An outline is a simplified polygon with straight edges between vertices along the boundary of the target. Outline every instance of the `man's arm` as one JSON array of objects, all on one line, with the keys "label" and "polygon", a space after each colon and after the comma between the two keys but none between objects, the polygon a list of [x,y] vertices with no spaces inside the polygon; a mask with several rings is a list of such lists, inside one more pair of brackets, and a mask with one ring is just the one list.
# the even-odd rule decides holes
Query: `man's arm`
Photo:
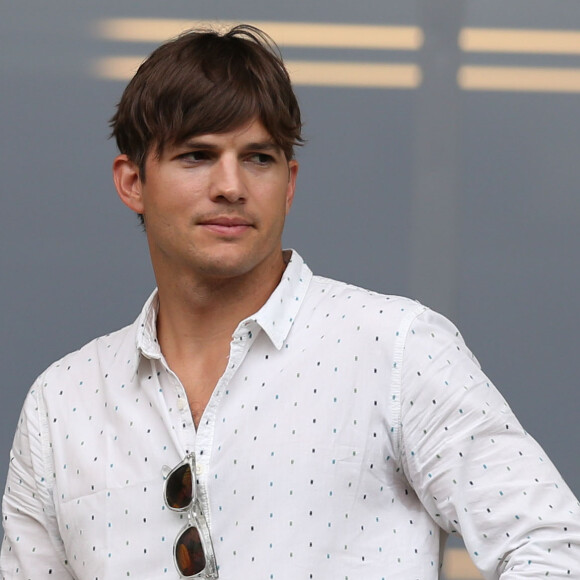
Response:
[{"label": "man's arm", "polygon": [[421,500],[436,522],[447,531],[461,535],[472,559],[486,579],[561,578],[580,577],[580,511],[578,502],[538,443],[524,431],[506,402],[483,373],[454,326],[442,317],[426,309],[412,324],[405,343],[401,384],[401,439],[402,459],[406,473]]},{"label": "man's arm", "polygon": [[35,580],[53,578],[63,579],[72,578],[66,566],[66,557],[58,530],[50,486],[53,478],[46,422],[46,413],[43,407],[39,381],[37,382],[26,399],[18,425],[10,457],[10,463],[5,493],[3,500],[3,524],[5,533],[0,560],[0,575],[2,579],[28,579]]}]

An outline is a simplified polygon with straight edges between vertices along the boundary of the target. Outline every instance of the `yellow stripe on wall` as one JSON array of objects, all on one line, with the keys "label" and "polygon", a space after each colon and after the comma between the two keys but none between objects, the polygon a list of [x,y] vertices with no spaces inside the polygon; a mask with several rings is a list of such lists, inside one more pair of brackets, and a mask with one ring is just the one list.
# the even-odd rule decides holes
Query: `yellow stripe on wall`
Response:
[{"label": "yellow stripe on wall", "polygon": [[[421,29],[415,26],[389,26],[294,22],[290,23],[278,22],[255,21],[248,22],[267,33],[281,46],[364,49],[379,50],[417,50],[423,45],[423,35]],[[145,42],[158,43],[174,37],[189,28],[210,28],[218,30],[227,29],[239,23],[231,21],[197,21],[178,19],[139,19],[122,18],[98,20],[96,27],[96,35],[107,40],[130,42]]]},{"label": "yellow stripe on wall", "polygon": [[[294,85],[359,87],[374,88],[397,88],[404,89],[415,88],[421,84],[421,72],[418,66],[410,64],[386,64],[357,62],[286,61],[286,65]],[[93,72],[97,77],[111,80],[126,81],[132,77],[143,60],[143,57],[106,57],[96,61],[93,68]]]},{"label": "yellow stripe on wall", "polygon": [[470,52],[513,53],[548,54],[561,54],[580,55],[580,31],[567,30],[502,29],[493,28],[463,28],[459,36],[459,46],[463,51]]},{"label": "yellow stripe on wall", "polygon": [[460,67],[458,74],[458,84],[463,90],[482,91],[499,91],[576,93],[580,91],[580,69],[566,68],[502,67],[469,65]]},{"label": "yellow stripe on wall", "polygon": [[328,62],[306,61],[287,61],[286,64],[293,83],[297,85],[326,86],[352,86],[374,88],[397,88],[406,89],[419,87],[421,81],[421,71],[417,65],[409,64],[385,64],[358,62]]},{"label": "yellow stripe on wall", "polygon": [[97,77],[108,80],[121,81],[127,81],[131,79],[140,65],[145,59],[144,57],[128,56],[115,56],[96,59],[93,64],[91,72]]}]

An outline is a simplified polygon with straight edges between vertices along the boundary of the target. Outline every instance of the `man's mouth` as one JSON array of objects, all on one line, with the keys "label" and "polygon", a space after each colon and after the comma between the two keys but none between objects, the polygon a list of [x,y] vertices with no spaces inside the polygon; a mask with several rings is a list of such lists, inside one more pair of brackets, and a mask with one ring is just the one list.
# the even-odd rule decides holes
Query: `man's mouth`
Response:
[{"label": "man's mouth", "polygon": [[209,231],[220,235],[233,236],[238,236],[249,230],[254,225],[248,220],[240,217],[232,216],[215,216],[217,217],[205,218],[199,222],[200,226]]}]

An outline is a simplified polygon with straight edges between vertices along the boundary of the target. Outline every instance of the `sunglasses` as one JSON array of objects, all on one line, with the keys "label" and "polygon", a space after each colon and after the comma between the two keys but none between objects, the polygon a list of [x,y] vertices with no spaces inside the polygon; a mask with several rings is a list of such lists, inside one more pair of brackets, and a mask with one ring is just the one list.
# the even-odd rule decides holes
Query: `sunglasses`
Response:
[{"label": "sunglasses", "polygon": [[197,495],[197,486],[195,478],[195,457],[194,453],[189,453],[184,460],[171,470],[165,479],[164,488],[164,499],[168,508],[177,512],[187,512],[188,521],[184,528],[178,534],[174,544],[174,560],[177,569],[183,578],[218,579],[218,574],[214,551],[207,523],[202,511]]}]

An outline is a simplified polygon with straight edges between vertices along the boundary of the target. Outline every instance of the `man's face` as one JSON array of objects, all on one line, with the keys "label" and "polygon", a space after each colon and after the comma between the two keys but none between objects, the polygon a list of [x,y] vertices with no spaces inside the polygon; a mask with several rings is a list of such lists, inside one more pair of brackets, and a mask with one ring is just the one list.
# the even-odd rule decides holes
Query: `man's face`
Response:
[{"label": "man's face", "polygon": [[136,177],[135,184],[138,194],[132,204],[125,201],[133,210],[143,214],[154,268],[157,275],[171,276],[189,272],[207,278],[230,278],[279,268],[281,261],[281,238],[285,219],[293,200],[298,165],[296,161],[288,161],[281,150],[272,140],[260,121],[254,120],[243,127],[226,133],[195,136],[176,146],[166,147],[160,158],[150,153],[146,161],[144,183]]}]

